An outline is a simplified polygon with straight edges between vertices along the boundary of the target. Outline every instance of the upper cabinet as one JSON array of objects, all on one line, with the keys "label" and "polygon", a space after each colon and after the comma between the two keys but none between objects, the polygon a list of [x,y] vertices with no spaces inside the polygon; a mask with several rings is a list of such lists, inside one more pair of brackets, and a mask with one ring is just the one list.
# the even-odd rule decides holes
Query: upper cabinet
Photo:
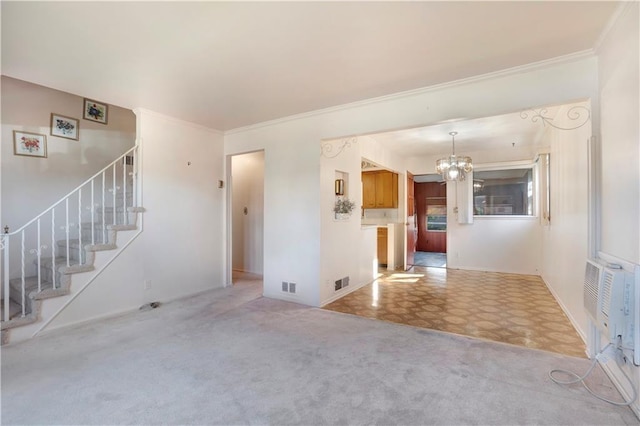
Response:
[{"label": "upper cabinet", "polygon": [[387,171],[362,172],[363,192],[363,208],[367,209],[378,208],[398,208],[398,174]]}]

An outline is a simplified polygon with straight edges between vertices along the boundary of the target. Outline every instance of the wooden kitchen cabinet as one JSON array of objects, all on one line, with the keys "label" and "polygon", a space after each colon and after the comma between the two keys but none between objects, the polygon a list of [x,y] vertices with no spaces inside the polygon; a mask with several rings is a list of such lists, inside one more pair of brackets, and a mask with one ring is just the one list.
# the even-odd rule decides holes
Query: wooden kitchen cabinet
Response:
[{"label": "wooden kitchen cabinet", "polygon": [[372,172],[362,172],[363,192],[363,208],[398,208],[398,174],[388,171],[374,171]]},{"label": "wooden kitchen cabinet", "polygon": [[388,229],[385,227],[378,227],[377,230],[377,256],[379,265],[387,265],[388,263],[387,255],[388,235]]},{"label": "wooden kitchen cabinet", "polygon": [[376,177],[375,173],[362,173],[363,193],[363,208],[376,208]]}]

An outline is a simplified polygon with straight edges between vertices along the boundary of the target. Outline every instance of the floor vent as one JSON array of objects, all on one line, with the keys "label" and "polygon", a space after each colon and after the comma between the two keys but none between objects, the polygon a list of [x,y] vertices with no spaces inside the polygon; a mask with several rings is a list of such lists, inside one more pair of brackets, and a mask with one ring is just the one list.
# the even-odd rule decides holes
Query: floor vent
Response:
[{"label": "floor vent", "polygon": [[296,283],[292,282],[284,282],[283,280],[282,285],[282,291],[285,292],[292,293],[296,293]]},{"label": "floor vent", "polygon": [[349,285],[349,276],[345,277],[335,281],[335,284],[334,288],[336,292],[337,291]]}]

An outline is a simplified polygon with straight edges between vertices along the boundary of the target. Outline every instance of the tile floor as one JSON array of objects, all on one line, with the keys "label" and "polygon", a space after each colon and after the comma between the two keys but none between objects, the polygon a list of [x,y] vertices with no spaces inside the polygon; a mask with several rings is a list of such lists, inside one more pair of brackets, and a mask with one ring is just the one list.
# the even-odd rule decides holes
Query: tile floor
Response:
[{"label": "tile floor", "polygon": [[446,267],[446,253],[423,252],[417,251],[414,256],[414,266],[433,267]]},{"label": "tile floor", "polygon": [[408,272],[384,272],[379,279],[324,307],[329,310],[442,331],[549,351],[577,357],[585,357],[585,345],[541,279],[536,276],[421,267],[415,266]]}]

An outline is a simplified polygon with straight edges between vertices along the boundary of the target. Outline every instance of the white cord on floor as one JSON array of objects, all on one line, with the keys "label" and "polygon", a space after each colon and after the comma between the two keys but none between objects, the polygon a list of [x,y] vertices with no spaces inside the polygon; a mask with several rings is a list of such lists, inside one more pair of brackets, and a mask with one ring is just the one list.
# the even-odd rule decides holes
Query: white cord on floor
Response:
[{"label": "white cord on floor", "polygon": [[[550,379],[555,383],[562,385],[566,385],[578,383],[580,382],[589,393],[595,397],[601,400],[616,406],[628,406],[635,402],[637,396],[637,391],[632,381],[622,369],[621,370],[631,387],[633,392],[633,396],[631,400],[623,402],[619,402],[610,400],[597,394],[588,387],[584,380],[590,375],[598,362],[599,358],[612,344],[610,343],[599,352],[593,360],[590,367],[582,377],[571,371],[560,369],[555,369],[550,371],[549,374]],[[555,373],[563,373],[575,377],[575,380],[564,381],[557,379],[552,375]]]}]

